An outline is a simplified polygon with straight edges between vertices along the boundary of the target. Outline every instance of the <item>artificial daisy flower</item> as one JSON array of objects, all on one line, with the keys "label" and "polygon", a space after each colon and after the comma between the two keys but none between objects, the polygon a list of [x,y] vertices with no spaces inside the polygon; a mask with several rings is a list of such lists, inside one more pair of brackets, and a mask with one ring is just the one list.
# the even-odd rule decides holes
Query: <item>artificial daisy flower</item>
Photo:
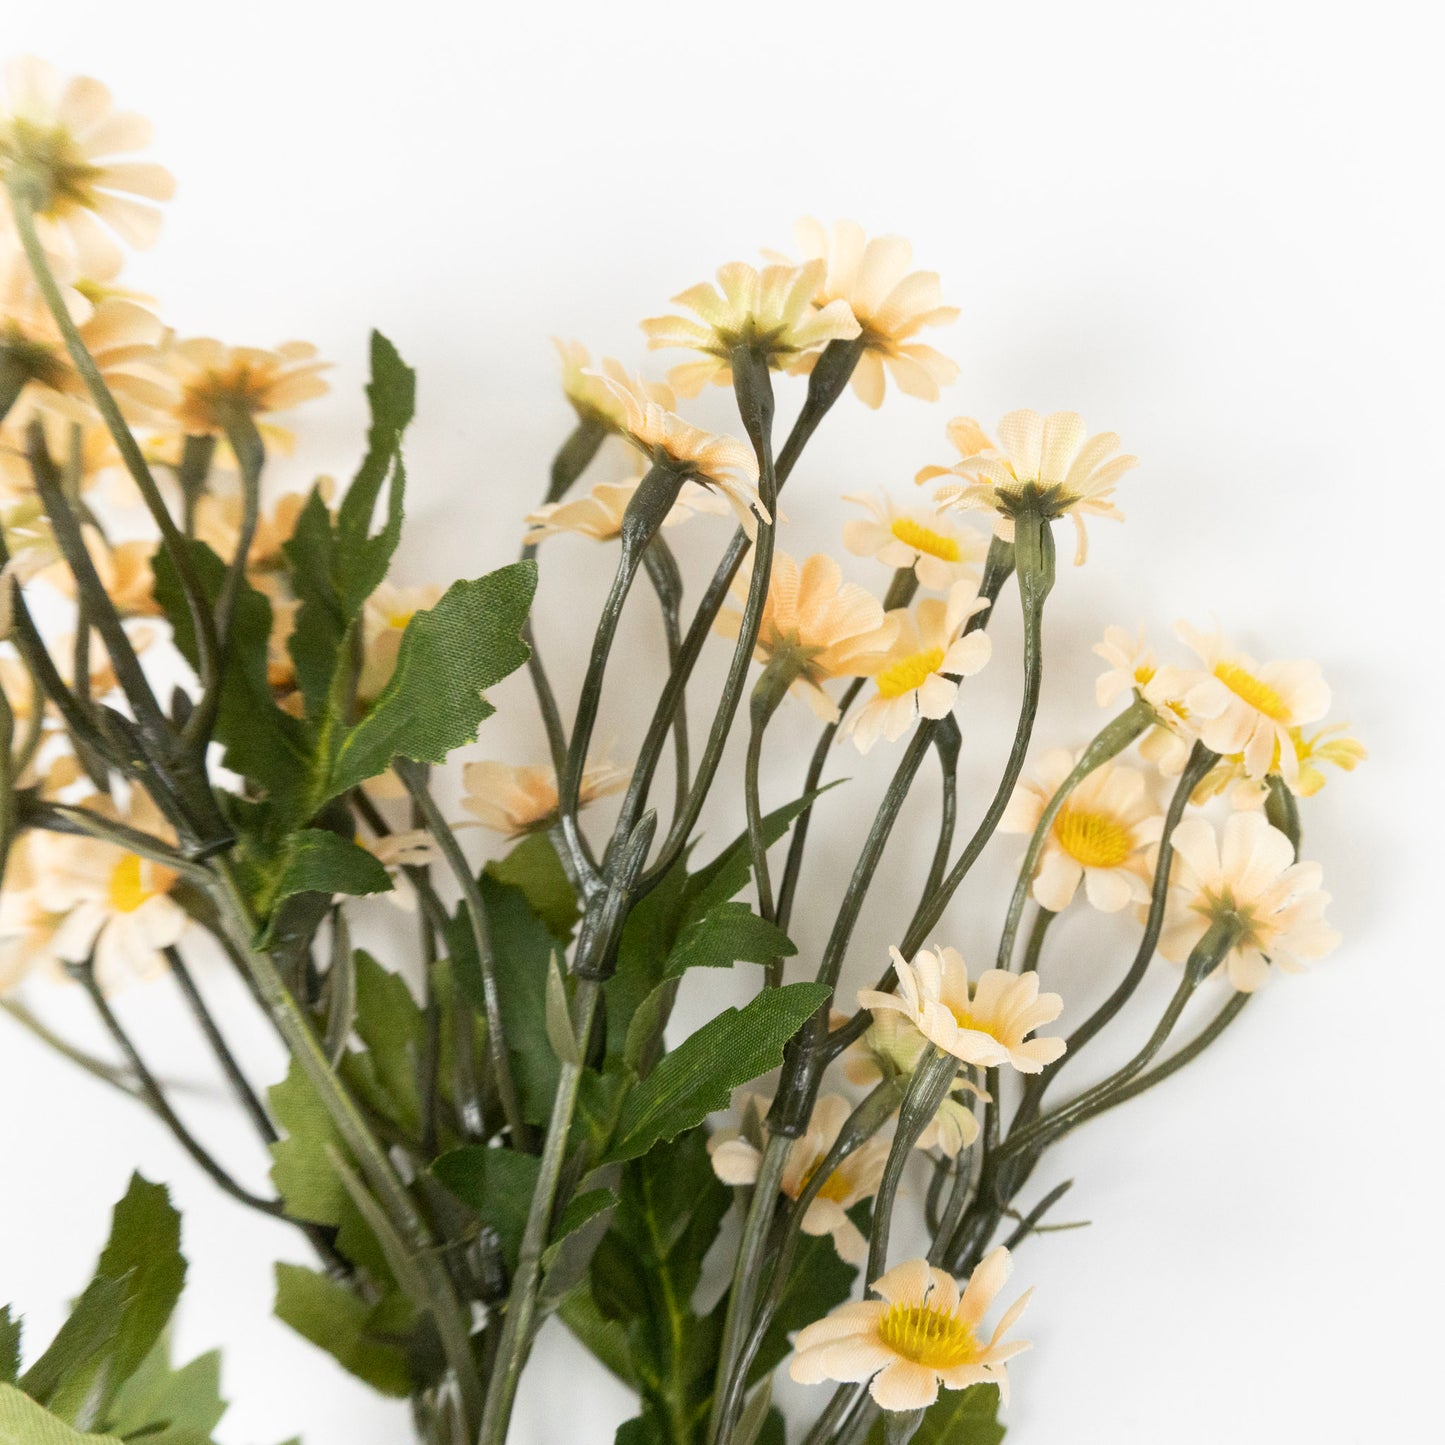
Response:
[{"label": "artificial daisy flower", "polygon": [[357,698],[365,705],[377,699],[394,673],[403,636],[414,615],[435,605],[445,589],[435,584],[405,587],[383,581],[365,602],[363,613],[363,662],[357,684]]},{"label": "artificial daisy flower", "polygon": [[887,497],[854,496],[842,499],[868,509],[873,519],[853,518],[846,523],[842,534],[846,548],[855,555],[872,557],[895,569],[912,568],[921,587],[944,593],[961,580],[977,583],[988,548],[987,540],[972,528],[961,526],[939,510],[926,505],[900,509]]},{"label": "artificial daisy flower", "polygon": [[1182,963],[1211,926],[1222,918],[1237,918],[1243,932],[1224,963],[1231,984],[1241,992],[1253,992],[1266,981],[1270,963],[1292,973],[1332,951],[1341,938],[1322,918],[1330,896],[1321,890],[1322,870],[1315,862],[1295,862],[1293,844],[1258,812],[1234,812],[1224,824],[1222,838],[1207,820],[1193,817],[1180,824],[1171,836],[1177,860],[1171,888],[1170,914],[1160,941],[1160,952],[1169,960]]},{"label": "artificial daisy flower", "polygon": [[[864,1035],[845,1050],[841,1063],[847,1081],[859,1087],[870,1087],[886,1076],[907,1079],[913,1072],[930,1043],[901,1013],[879,1012]],[[978,1138],[979,1126],[971,1105],[949,1094],[914,1145],[922,1151],[937,1147],[951,1159]],[[961,1073],[953,1085],[953,1092],[965,1092],[986,1102],[990,1096]]]},{"label": "artificial daisy flower", "polygon": [[887,615],[897,623],[896,635],[885,653],[858,660],[857,673],[874,678],[878,690],[866,706],[846,721],[840,735],[852,737],[860,752],[867,753],[881,735],[894,742],[920,717],[938,719],[950,713],[958,692],[958,679],[978,673],[991,656],[991,642],[984,631],[963,634],[969,618],[989,605],[967,581],[952,586],[947,598],[926,598],[910,609],[897,609]]},{"label": "artificial daisy flower", "polygon": [[[840,1257],[851,1264],[861,1264],[869,1252],[866,1238],[849,1219],[846,1210],[877,1192],[890,1147],[888,1140],[874,1137],[847,1156],[826,1180],[801,1219],[802,1232],[815,1236],[830,1235]],[[781,1193],[795,1201],[812,1180],[852,1112],[852,1105],[843,1096],[831,1094],[818,1098],[807,1131],[792,1143],[780,1182]],[[745,1129],[721,1129],[707,1140],[715,1174],[725,1183],[734,1186],[750,1186],[756,1182],[767,1137],[766,1124],[753,1123],[767,1115],[767,1101],[751,1098],[744,1103]],[[756,1132],[755,1140],[744,1136]]]},{"label": "artificial daisy flower", "polygon": [[708,383],[732,385],[731,357],[735,348],[744,344],[764,356],[769,366],[797,369],[800,356],[819,350],[831,340],[851,340],[860,334],[860,325],[846,300],[839,298],[815,308],[812,298],[824,281],[826,266],[821,259],[799,266],[780,264],[758,269],[740,261],[723,266],[718,272],[718,284],[700,283],[672,299],[697,314],[701,321],[673,315],[649,319],[641,323],[651,349],[677,347],[700,351],[705,359],[677,366],[669,374],[669,383],[680,397],[694,397]]},{"label": "artificial daisy flower", "polygon": [[1035,510],[1047,520],[1070,515],[1077,531],[1076,566],[1087,556],[1086,514],[1124,519],[1110,499],[1119,478],[1138,463],[1134,456],[1115,455],[1121,442],[1115,433],[1101,433],[1090,438],[1083,419],[1074,412],[1056,412],[1045,418],[1028,409],[1008,413],[998,425],[999,445],[993,445],[972,418],[956,418],[947,430],[963,458],[951,467],[924,467],[915,478],[920,484],[947,475],[963,479],[941,487],[934,498],[941,506],[996,512],[995,531],[1002,540],[1013,541],[1015,517],[1024,510]]},{"label": "artificial daisy flower", "polygon": [[581,420],[599,424],[611,431],[623,431],[625,412],[622,404],[602,378],[608,367],[621,367],[616,361],[604,361],[600,370],[594,366],[587,348],[575,340],[564,341],[554,337],[553,342],[561,361],[563,392]]},{"label": "artificial daisy flower", "polygon": [[[1056,816],[1044,843],[1032,885],[1033,898],[1055,914],[1068,906],[1082,880],[1090,905],[1104,912],[1115,912],[1148,898],[1151,873],[1149,850],[1161,837],[1163,817],[1148,793],[1144,775],[1127,765],[1105,764],[1088,775],[1072,792]],[[1000,822],[1000,831],[1033,835],[1047,807],[1078,761],[1078,755],[1060,748],[1043,754],[1033,780],[1019,784]]]},{"label": "artificial daisy flower", "polygon": [[[228,418],[238,412],[253,418],[288,410],[305,401],[324,395],[328,388],[320,373],[330,365],[317,359],[316,347],[301,341],[286,342],[272,351],[246,347],[230,347],[213,338],[194,338],[175,342],[166,352],[166,361],[180,392],[173,410],[174,421],[186,435],[224,435]],[[289,446],[291,435],[279,428],[268,428],[268,441],[280,450]]]},{"label": "artificial daisy flower", "polygon": [[[169,894],[178,876],[170,869],[113,844],[91,837],[43,832],[32,836],[36,902],[45,915],[64,915],[44,946],[47,956],[62,963],[82,963],[93,957],[97,981],[107,992],[130,981],[152,977],[166,968],[162,950],[178,942],[189,919]],[[169,839],[172,833],[151,801],[140,789],[135,789],[123,814],[103,795],[87,801],[87,808],[155,837]]]},{"label": "artificial daisy flower", "polygon": [[[557,820],[559,806],[558,783],[555,771],[546,765],[514,766],[494,761],[471,762],[463,768],[464,806],[480,824],[510,839],[546,829]],[[604,759],[585,766],[579,791],[579,809],[600,798],[623,790],[631,779],[631,769]]]},{"label": "artificial daisy flower", "polygon": [[[158,545],[154,540],[137,539],[111,543],[95,528],[87,526],[83,528],[86,546],[103,588],[121,617],[160,616],[163,610],[155,597],[153,564]],[[44,574],[44,579],[66,596],[75,597],[75,578],[68,565],[58,562]]]},{"label": "artificial daisy flower", "polygon": [[1135,637],[1121,627],[1111,625],[1093,651],[1111,665],[1096,681],[1096,698],[1101,707],[1111,707],[1134,692],[1153,708],[1158,722],[1146,732],[1140,742],[1140,753],[1166,776],[1178,776],[1186,762],[1193,739],[1183,695],[1190,685],[1192,674],[1175,666],[1160,666],[1153,648],[1147,644],[1142,627]]},{"label": "artificial daisy flower", "polygon": [[[858,675],[889,647],[898,629],[898,618],[886,616],[879,600],[859,585],[844,582],[837,562],[824,554],[813,554],[800,565],[790,554],[779,551],[774,555],[771,577],[764,604],[754,656],[765,665],[777,659],[798,670],[788,690],[806,701],[821,721],[836,722],[838,708],[821,685],[834,677]],[[741,610],[722,608],[715,619],[715,630],[727,637],[738,637],[743,617]],[[752,577],[745,567],[735,577],[731,588],[737,600],[746,603]]]},{"label": "artificial daisy flower", "polygon": [[895,946],[890,951],[897,977],[896,994],[863,989],[857,996],[859,1005],[874,1012],[901,1012],[932,1044],[967,1063],[986,1068],[1008,1063],[1021,1072],[1037,1073],[1064,1053],[1064,1040],[1056,1038],[1026,1039],[1025,1035],[1060,1016],[1064,1001],[1055,993],[1040,994],[1037,973],[1016,974],[996,969],[984,971],[971,991],[967,967],[957,950],[947,947],[934,951],[920,949],[910,965]]},{"label": "artificial daisy flower", "polygon": [[1176,633],[1200,658],[1208,674],[1195,678],[1182,699],[1204,745],[1223,756],[1240,754],[1248,778],[1263,778],[1275,765],[1286,782],[1293,787],[1299,776],[1299,762],[1290,731],[1321,719],[1330,706],[1331,694],[1315,661],[1299,660],[1260,664],[1247,654],[1236,650],[1220,630],[1207,636],[1183,621],[1176,625]]},{"label": "artificial daisy flower", "polygon": [[29,843],[34,834],[22,834],[12,842],[6,862],[3,887],[0,891],[0,997],[14,989],[38,966],[53,958],[52,939],[65,915],[44,909],[37,896],[35,870]]},{"label": "artificial daisy flower", "polygon": [[[84,494],[119,465],[119,456],[109,432],[103,425],[78,423],[72,415],[60,416],[54,410],[40,409],[19,418],[13,412],[10,422],[0,427],[0,497],[12,499],[35,493],[34,481],[27,453],[27,433],[30,421],[39,420],[45,435],[47,450],[56,463],[72,475],[78,475],[78,490]],[[79,445],[73,448],[74,434],[78,426]],[[67,403],[65,409],[71,412],[73,404]],[[0,320],[0,333],[5,324]]]},{"label": "artificial daisy flower", "polygon": [[[921,329],[954,321],[959,310],[940,304],[940,283],[936,272],[909,271],[913,252],[909,241],[893,235],[867,239],[857,222],[838,221],[830,233],[819,221],[807,217],[795,225],[795,237],[805,260],[821,260],[827,264],[814,296],[814,304],[825,309],[840,300],[846,303],[861,328],[863,350],[852,377],[853,390],[869,407],[878,408],[886,392],[885,371],[903,392],[930,401],[938,399],[940,386],[950,384],[958,375],[958,365],[927,345],[914,340]],[[810,372],[818,354],[810,352],[798,357],[789,369]]]},{"label": "artificial daisy flower", "polygon": [[[95,420],[86,385],[74,367],[56,321],[41,297],[22,256],[12,256],[0,262],[0,367],[27,380],[26,396],[42,409],[55,411],[68,421],[84,423]],[[110,297],[95,304],[73,288],[61,288],[70,315],[101,376],[130,421],[149,424],[160,420],[172,396],[158,379],[165,328],[151,312],[128,300]]]},{"label": "artificial daisy flower", "polygon": [[771,520],[757,493],[758,464],[752,448],[736,438],[711,434],[684,421],[675,411],[676,400],[670,389],[628,374],[616,361],[608,361],[597,375],[618,404],[622,415],[621,430],[654,463],[678,467],[701,484],[726,496],[741,524],[751,537],[756,529],[754,514],[765,522]]},{"label": "artificial daisy flower", "polygon": [[355,841],[381,862],[393,884],[392,890],[384,895],[389,902],[407,912],[414,912],[417,906],[414,892],[401,886],[407,868],[427,867],[441,860],[443,856],[440,846],[426,829],[415,828],[369,839],[358,835]]},{"label": "artificial daisy flower", "polygon": [[[1349,773],[1369,756],[1364,744],[1344,731],[1349,724],[1338,722],[1308,735],[1303,728],[1290,728],[1289,733],[1297,768],[1297,775],[1288,788],[1298,797],[1312,797],[1326,785],[1327,777],[1320,764],[1327,763]],[[1270,777],[1282,775],[1280,746],[1276,741],[1276,750],[1267,775],[1255,778],[1249,776],[1242,753],[1225,757],[1200,783],[1191,800],[1198,803],[1227,792],[1231,806],[1240,809],[1255,809],[1263,807],[1269,795]]]},{"label": "artificial daisy flower", "polygon": [[[618,483],[597,483],[583,496],[570,500],[543,504],[526,515],[528,527],[523,540],[527,545],[535,545],[550,536],[573,532],[600,541],[612,540],[619,536],[624,515],[642,479],[640,475]],[[664,527],[676,526],[696,513],[720,514],[727,510],[727,501],[707,488],[690,481],[684,483],[676,502],[662,523]]]},{"label": "artificial daisy flower", "polygon": [[790,1376],[801,1384],[871,1381],[870,1395],[886,1411],[917,1411],[934,1404],[940,1387],[957,1390],[984,1383],[997,1384],[1001,1398],[1007,1402],[1009,1385],[1006,1361],[1030,1347],[1026,1341],[1004,1339],[1024,1311],[1032,1291],[1027,1292],[1004,1314],[986,1343],[980,1336],[982,1321],[1013,1267],[1008,1249],[1000,1245],[978,1263],[961,1296],[954,1278],[920,1258],[900,1264],[877,1279],[870,1288],[881,1299],[846,1303],[801,1331],[795,1341]]},{"label": "artificial daisy flower", "polygon": [[63,78],[45,61],[30,56],[13,58],[5,67],[5,99],[0,108],[0,179],[23,188],[34,206],[39,234],[47,252],[71,261],[83,275],[106,281],[120,268],[121,254],[109,232],[140,249],[154,243],[162,215],[155,203],[169,199],[175,190],[172,176],[156,163],[112,159],[144,149],[150,142],[151,126],[140,116],[115,110],[107,87],[90,77]]}]

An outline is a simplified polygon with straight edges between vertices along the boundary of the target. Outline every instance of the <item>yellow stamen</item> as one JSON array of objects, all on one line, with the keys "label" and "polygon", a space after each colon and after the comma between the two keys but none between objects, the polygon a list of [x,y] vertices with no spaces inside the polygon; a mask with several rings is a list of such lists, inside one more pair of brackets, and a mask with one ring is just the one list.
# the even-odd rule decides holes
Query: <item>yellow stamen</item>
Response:
[{"label": "yellow stamen", "polygon": [[[843,1204],[847,1202],[851,1192],[850,1185],[844,1177],[841,1169],[833,1171],[819,1189],[816,1197]],[[821,1156],[804,1176],[798,1191],[800,1195],[811,1183],[823,1161]]]},{"label": "yellow stamen", "polygon": [[111,907],[117,912],[126,913],[133,912],[153,895],[153,891],[147,887],[142,872],[142,861],[138,854],[126,853],[113,870],[109,883],[108,896]]},{"label": "yellow stamen", "polygon": [[1054,824],[1054,835],[1067,853],[1083,866],[1091,868],[1114,868],[1125,862],[1134,850],[1133,838],[1129,829],[1107,814],[1066,808],[1061,811]]},{"label": "yellow stamen", "polygon": [[1288,708],[1284,699],[1270,686],[1246,670],[1231,662],[1219,662],[1214,669],[1214,674],[1228,689],[1265,716],[1274,721],[1281,722],[1288,720]]},{"label": "yellow stamen", "polygon": [[896,517],[891,524],[891,533],[900,541],[919,552],[950,562],[957,562],[960,558],[960,548],[956,540],[929,528],[909,517]]},{"label": "yellow stamen", "polygon": [[409,624],[415,614],[416,609],[398,611],[387,614],[386,620],[389,627],[402,632]]},{"label": "yellow stamen", "polygon": [[941,666],[944,656],[944,648],[932,648],[908,656],[884,669],[877,675],[876,680],[880,696],[886,699],[892,699],[919,688]]},{"label": "yellow stamen", "polygon": [[967,1363],[976,1357],[977,1344],[973,1331],[952,1314],[932,1309],[925,1305],[906,1305],[899,1303],[890,1307],[879,1323],[879,1337],[886,1346],[908,1360],[932,1370],[948,1370]]}]

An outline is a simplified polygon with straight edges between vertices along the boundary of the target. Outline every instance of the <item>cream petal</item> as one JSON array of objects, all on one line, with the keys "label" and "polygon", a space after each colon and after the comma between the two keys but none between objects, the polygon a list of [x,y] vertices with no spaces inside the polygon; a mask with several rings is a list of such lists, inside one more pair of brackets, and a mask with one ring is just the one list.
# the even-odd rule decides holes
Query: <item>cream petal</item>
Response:
[{"label": "cream petal", "polygon": [[921,1365],[896,1359],[874,1378],[869,1389],[872,1397],[881,1408],[891,1411],[909,1411],[927,1408],[936,1401],[938,1394],[938,1376],[936,1372]]}]

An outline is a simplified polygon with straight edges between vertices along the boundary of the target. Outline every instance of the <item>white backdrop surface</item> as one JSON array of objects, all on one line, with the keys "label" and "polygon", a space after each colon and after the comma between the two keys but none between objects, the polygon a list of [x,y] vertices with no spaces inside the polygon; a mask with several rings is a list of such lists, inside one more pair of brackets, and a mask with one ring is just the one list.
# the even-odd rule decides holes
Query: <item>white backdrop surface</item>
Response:
[{"label": "white backdrop surface", "polygon": [[[892,394],[878,415],[847,402],[814,447],[790,494],[792,550],[831,543],[847,491],[907,488],[918,465],[948,456],[942,426],[960,411],[991,421],[1012,407],[1075,408],[1143,459],[1120,492],[1129,522],[1097,525],[1087,568],[1065,569],[1051,606],[1043,743],[1076,742],[1096,727],[1089,646],[1107,624],[1217,618],[1257,654],[1318,657],[1373,758],[1308,809],[1306,853],[1324,863],[1345,945],[1307,977],[1277,981],[1203,1064],[1069,1140],[1050,1177],[1077,1179],[1064,1213],[1094,1223],[1021,1250],[1015,1279],[1038,1286],[1008,1417],[1012,1441],[1104,1445],[1412,1442],[1438,1438],[1439,1146],[1440,609],[1441,329],[1438,20],[1423,4],[1012,4],[460,5],[5,3],[0,46],[98,76],[156,123],[155,153],[181,180],[160,244],[131,273],[180,331],[263,345],[303,336],[336,361],[333,396],[311,408],[289,481],[354,463],[368,327],[383,328],[421,373],[408,534],[397,567],[406,582],[474,575],[507,559],[566,422],[548,336],[573,335],[634,365],[644,357],[635,323],[722,262],[788,244],[792,218],[806,212],[907,235],[964,315],[938,342],[963,368],[937,407]],[[44,1339],[83,1278],[131,1167],[169,1181],[185,1210],[191,1281],[177,1342],[182,1353],[225,1346],[226,1445],[400,1445],[408,1422],[269,1318],[271,1260],[303,1257],[292,1232],[247,1215],[215,1193],[152,1123],[6,1027],[0,1037],[0,1288]],[[629,1402],[560,1330],[550,1332],[523,1389],[517,1442],[609,1442]],[[1014,694],[1012,618],[1000,617],[999,658],[963,717],[974,801],[997,773]],[[588,551],[563,542],[538,608],[554,671],[582,651],[576,589],[599,587]],[[178,1078],[206,1076],[169,989],[125,997],[125,1015]],[[194,1119],[252,1181],[266,1162],[222,1102],[200,1097]],[[485,750],[520,762],[529,752],[526,688],[508,684]],[[972,885],[943,925],[966,952],[988,949],[998,910]],[[278,1060],[237,989],[218,975],[208,982],[273,1073]],[[850,833],[825,827],[815,885],[823,920]],[[770,779],[781,801],[811,731],[793,714],[792,750]],[[1057,968],[1087,999],[1087,965],[1066,945]],[[609,719],[624,752],[640,716],[622,700]],[[81,1000],[55,997],[54,1016],[86,1030]],[[722,536],[689,528],[686,554],[699,561]],[[650,619],[636,620],[623,645],[654,647]],[[886,916],[864,928],[872,948],[890,941]]]}]

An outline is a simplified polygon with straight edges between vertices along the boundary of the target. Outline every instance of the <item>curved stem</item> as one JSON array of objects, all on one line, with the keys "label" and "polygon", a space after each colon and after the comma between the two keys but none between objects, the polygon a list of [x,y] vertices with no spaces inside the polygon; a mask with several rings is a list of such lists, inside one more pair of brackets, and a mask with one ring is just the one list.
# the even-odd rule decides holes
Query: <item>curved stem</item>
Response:
[{"label": "curved stem", "polygon": [[1107,725],[1084,750],[1079,759],[1044,808],[1022,861],[997,952],[996,967],[1005,971],[1011,967],[1015,942],[1024,907],[1042,851],[1057,818],[1069,797],[1086,778],[1120,753],[1158,719],[1154,709],[1138,695],[1130,708]]},{"label": "curved stem", "polygon": [[1026,973],[1037,972],[1042,950],[1049,927],[1059,915],[1041,905],[1036,912],[1027,942],[1021,972]]},{"label": "curved stem", "polygon": [[488,1051],[499,1097],[515,1149],[526,1149],[529,1136],[512,1072],[503,1018],[489,918],[477,879],[456,838],[431,795],[420,766],[406,759],[396,758],[393,768],[410,794],[426,827],[437,843],[461,891],[477,956],[486,1014]]},{"label": "curved stem", "polygon": [[[534,1334],[542,1259],[557,1201],[558,1187],[583,1070],[581,1063],[560,1059],[558,1085],[522,1239],[492,1379],[488,1390],[477,1445],[503,1445],[520,1376]],[[595,979],[579,979],[574,1006],[576,1050],[578,1059],[585,1053],[600,995],[600,985]]]}]

